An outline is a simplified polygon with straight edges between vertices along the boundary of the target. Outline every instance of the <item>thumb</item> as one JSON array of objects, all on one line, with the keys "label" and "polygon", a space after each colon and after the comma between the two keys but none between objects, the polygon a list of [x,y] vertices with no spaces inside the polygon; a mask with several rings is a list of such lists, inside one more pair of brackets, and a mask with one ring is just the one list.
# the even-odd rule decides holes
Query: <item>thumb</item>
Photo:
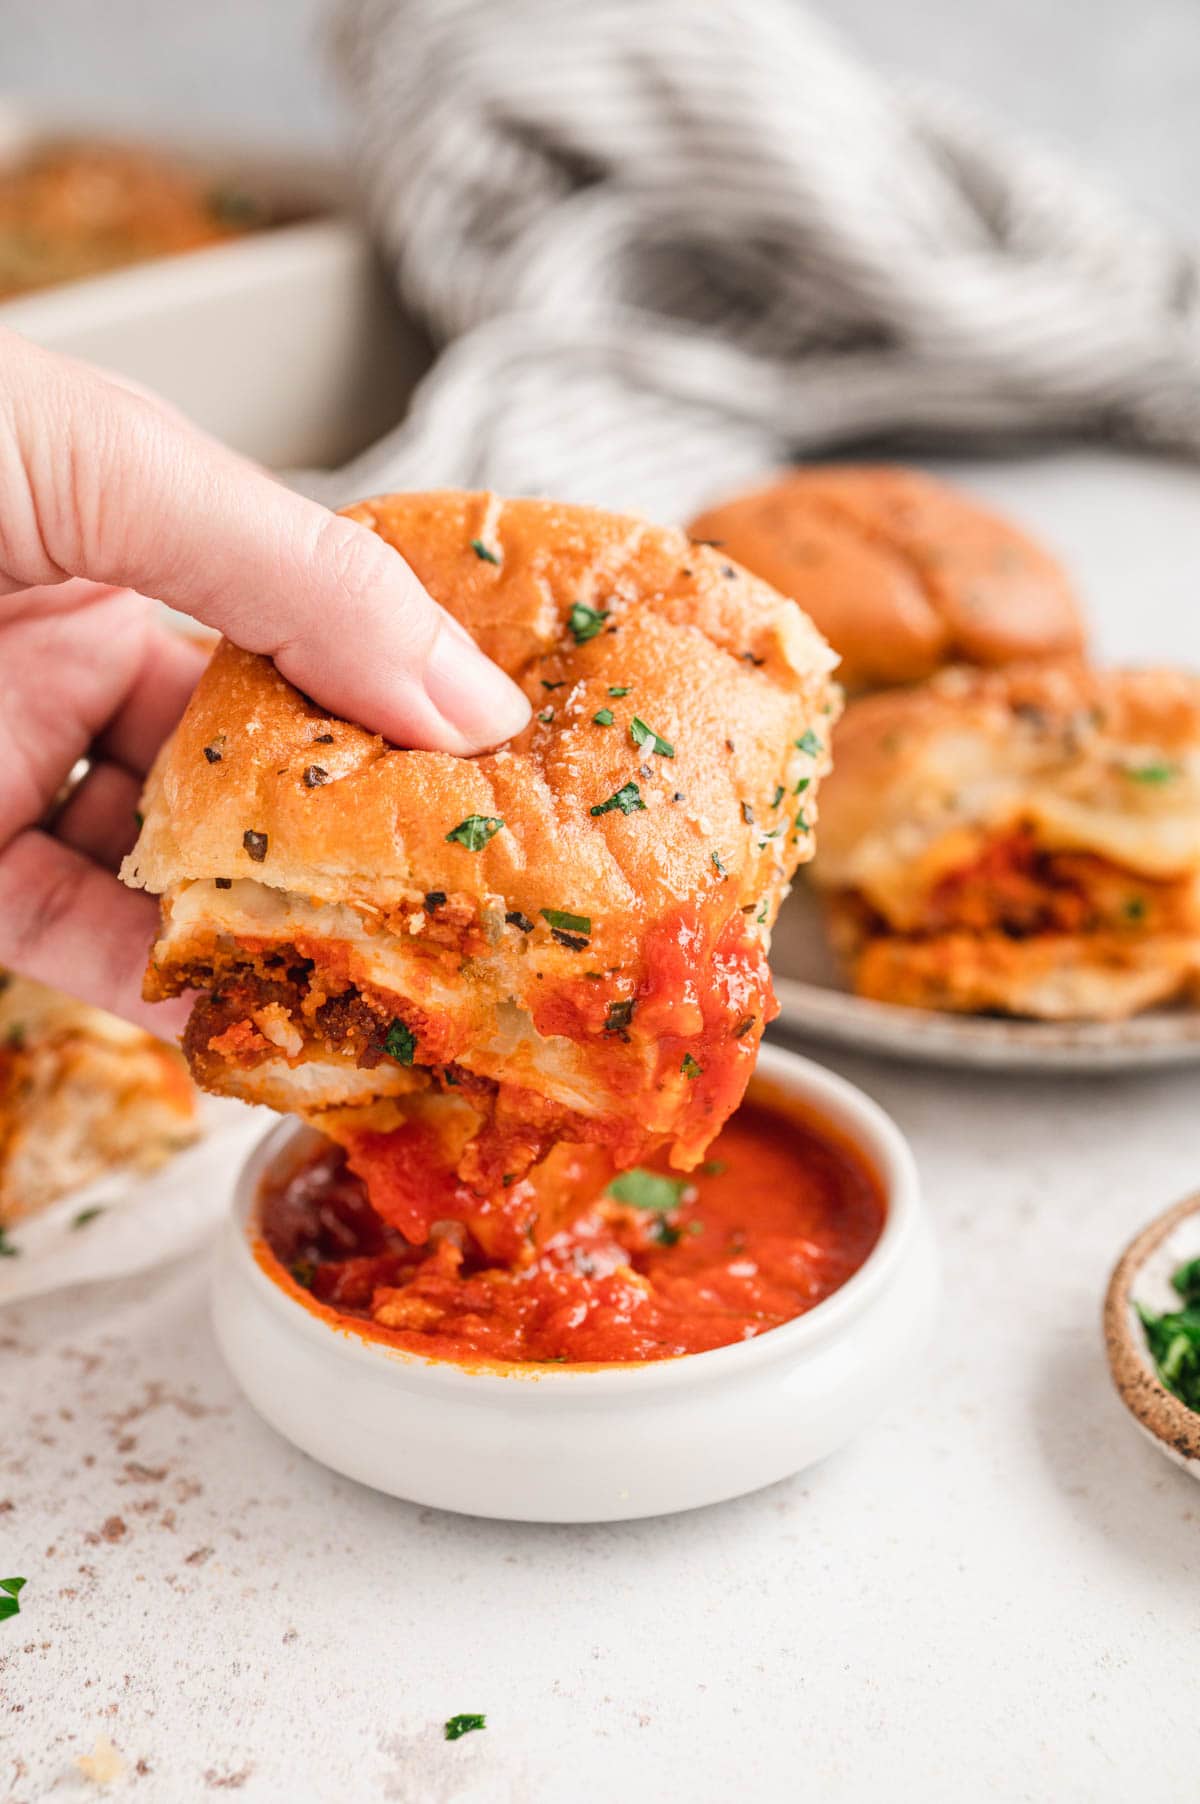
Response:
[{"label": "thumb", "polygon": [[530,708],[524,696],[424,589],[400,555],[369,530],[293,493],[156,404],[78,364],[36,350],[11,334],[0,335],[0,580],[12,589],[79,576],[155,595],[252,651],[272,656],[283,675],[326,708],[404,746],[468,754],[508,739],[525,726]]}]

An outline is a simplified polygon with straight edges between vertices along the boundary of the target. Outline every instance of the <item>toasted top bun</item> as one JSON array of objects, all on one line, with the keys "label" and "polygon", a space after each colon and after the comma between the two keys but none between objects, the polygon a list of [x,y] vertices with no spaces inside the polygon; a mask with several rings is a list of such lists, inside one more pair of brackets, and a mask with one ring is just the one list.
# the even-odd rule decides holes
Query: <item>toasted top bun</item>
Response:
[{"label": "toasted top bun", "polygon": [[986,842],[1018,825],[1027,828],[1041,851],[1090,853],[1128,871],[1168,882],[1200,873],[1200,678],[1171,670],[1103,671],[1076,665],[1036,665],[996,672],[950,669],[920,687],[862,698],[849,706],[837,732],[837,767],[824,792],[821,855],[813,877],[827,889],[857,889],[898,929],[919,925],[924,896],[947,871],[967,865]]},{"label": "toasted top bun", "polygon": [[[147,784],[142,832],[122,875],[164,897],[164,923],[147,982],[153,995],[197,983],[212,990],[233,957],[286,941],[325,971],[319,1004],[306,973],[261,996],[261,1006],[304,1015],[299,1036],[274,1014],[256,1024],[275,1049],[256,1067],[243,1059],[224,1087],[310,1113],[406,1087],[394,1057],[346,1073],[345,1050],[325,1002],[352,989],[386,1022],[390,1011],[416,1036],[403,1064],[481,1079],[520,1115],[558,1108],[576,1139],[603,1117],[634,1158],[663,1136],[702,1149],[741,1094],[770,997],[764,955],[778,902],[797,862],[812,855],[815,793],[836,708],[830,649],[794,604],[680,533],[584,508],[452,492],[382,498],[347,511],[401,550],[420,580],[530,696],[537,716],[511,744],[472,759],[403,749],[323,712],[282,679],[268,660],[222,645]],[[202,1081],[222,1087],[221,1059],[256,1049],[231,1018],[191,1050]],[[710,1045],[704,1079],[679,1077],[684,1050]]]},{"label": "toasted top bun", "polygon": [[166,1047],[143,1030],[28,979],[0,972],[0,1225],[37,1210],[113,1168],[151,1169],[196,1136],[196,1096],[177,1050]]},{"label": "toasted top bun", "polygon": [[1047,552],[1012,524],[952,487],[918,471],[884,466],[828,466],[795,470],[760,488],[705,511],[689,527],[694,538],[716,542],[720,549],[797,601],[842,657],[841,678],[850,690],[917,681],[956,659],[991,667],[1022,659],[1061,657],[1083,650],[1084,632],[1077,599],[1063,570]]}]

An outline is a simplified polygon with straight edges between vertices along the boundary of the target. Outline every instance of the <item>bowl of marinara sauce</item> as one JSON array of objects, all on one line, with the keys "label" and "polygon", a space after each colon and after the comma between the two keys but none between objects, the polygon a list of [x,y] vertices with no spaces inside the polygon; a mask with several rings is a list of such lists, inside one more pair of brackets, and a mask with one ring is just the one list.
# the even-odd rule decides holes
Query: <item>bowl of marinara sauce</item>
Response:
[{"label": "bowl of marinara sauce", "polygon": [[891,1119],[857,1088],[792,1052],[765,1045],[745,1101],[693,1174],[671,1173],[664,1160],[596,1185],[582,1160],[578,1205],[516,1261],[490,1262],[457,1222],[439,1223],[416,1245],[376,1213],[340,1149],[295,1121],[282,1122],[255,1149],[240,1176],[214,1279],[214,1323],[223,1354],[251,1404],[283,1436],[317,1460],[379,1490],[425,1505],[511,1520],[608,1521],[678,1511],[740,1495],[797,1472],[843,1445],[902,1390],[932,1322],[939,1292],[935,1252],[909,1147]]}]

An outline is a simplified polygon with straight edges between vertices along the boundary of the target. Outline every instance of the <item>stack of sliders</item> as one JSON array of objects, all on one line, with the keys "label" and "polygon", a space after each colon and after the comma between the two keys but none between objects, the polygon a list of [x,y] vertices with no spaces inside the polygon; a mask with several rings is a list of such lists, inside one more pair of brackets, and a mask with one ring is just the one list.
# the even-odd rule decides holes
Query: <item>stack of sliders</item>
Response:
[{"label": "stack of sliders", "polygon": [[1087,664],[1080,606],[1060,565],[1019,529],[929,476],[897,468],[828,466],[792,473],[707,511],[691,527],[797,598],[843,655],[843,675],[857,693],[838,728],[821,849],[811,877],[826,899],[830,935],[855,991],[872,999],[914,1007],[1060,1020],[1116,1018],[1200,994],[1200,680],[1172,670],[1102,671]]},{"label": "stack of sliders", "polygon": [[387,497],[348,510],[402,553],[426,587],[524,689],[535,710],[530,726],[499,750],[471,758],[399,749],[321,709],[283,680],[268,660],[222,645],[148,780],[142,831],[122,876],[161,897],[162,924],[145,983],[149,998],[198,991],[184,1048],[202,1086],[301,1115],[343,1146],[381,1216],[421,1240],[431,1220],[462,1219],[491,1258],[513,1259],[569,1199],[567,1146],[620,1170],[663,1148],[673,1168],[691,1171],[741,1098],[774,1003],[767,961],[771,927],[793,871],[813,853],[817,798],[838,706],[829,647],[793,602],[685,534],[578,507],[443,492]]}]

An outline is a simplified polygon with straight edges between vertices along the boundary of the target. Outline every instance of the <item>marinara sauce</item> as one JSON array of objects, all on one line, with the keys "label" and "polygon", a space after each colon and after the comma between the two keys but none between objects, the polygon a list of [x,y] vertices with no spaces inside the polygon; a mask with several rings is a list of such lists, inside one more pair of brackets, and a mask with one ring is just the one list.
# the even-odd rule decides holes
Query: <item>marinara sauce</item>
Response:
[{"label": "marinara sauce", "polygon": [[865,1260],[881,1233],[886,1209],[877,1177],[855,1151],[817,1121],[747,1102],[727,1124],[702,1168],[684,1179],[658,1163],[598,1185],[594,1173],[582,1179],[577,1212],[542,1239],[532,1236],[522,1258],[505,1266],[489,1262],[461,1221],[436,1222],[424,1243],[414,1246],[377,1214],[340,1148],[326,1144],[288,1176],[268,1181],[261,1195],[258,1259],[275,1280],[329,1320],[412,1352],[463,1362],[554,1363],[636,1362],[683,1355],[749,1339],[806,1312],[840,1287]]}]

